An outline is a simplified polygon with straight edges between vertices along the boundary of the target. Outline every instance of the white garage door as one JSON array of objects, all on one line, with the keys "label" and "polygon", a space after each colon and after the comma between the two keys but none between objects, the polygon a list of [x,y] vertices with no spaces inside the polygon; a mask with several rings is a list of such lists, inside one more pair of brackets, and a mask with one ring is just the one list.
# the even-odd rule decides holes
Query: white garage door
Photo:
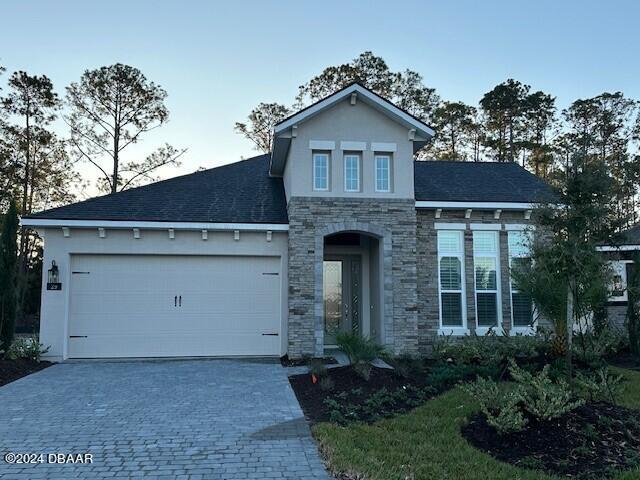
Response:
[{"label": "white garage door", "polygon": [[279,257],[74,255],[71,260],[71,281],[68,352],[70,358],[261,355],[280,355],[280,261]]}]

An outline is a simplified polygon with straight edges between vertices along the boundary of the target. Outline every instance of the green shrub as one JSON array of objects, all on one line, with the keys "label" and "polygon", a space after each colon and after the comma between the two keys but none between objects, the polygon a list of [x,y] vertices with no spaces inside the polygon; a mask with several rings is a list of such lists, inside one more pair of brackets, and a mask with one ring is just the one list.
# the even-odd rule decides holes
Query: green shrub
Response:
[{"label": "green shrub", "polygon": [[518,383],[520,393],[525,409],[532,415],[541,420],[548,420],[559,417],[572,410],[584,404],[584,400],[580,399],[574,400],[574,396],[568,384],[561,377],[554,381],[549,377],[550,365],[546,365],[540,372],[534,375],[519,367],[514,360],[510,359],[509,371],[513,379]]},{"label": "green shrub", "polygon": [[497,335],[495,331],[490,331],[487,335],[481,336],[474,334],[460,338],[454,338],[450,336],[438,337],[435,342],[433,354],[434,358],[442,361],[466,364],[505,364],[509,358],[517,358],[525,362],[546,356],[550,349],[550,343],[544,332],[534,335],[517,335],[513,336]]},{"label": "green shrub", "polygon": [[623,334],[611,328],[604,328],[597,332],[592,331],[575,333],[573,341],[573,350],[576,360],[584,364],[594,367],[603,366],[605,357],[616,353],[624,349],[628,346],[628,338]]},{"label": "green shrub", "polygon": [[37,362],[39,362],[42,355],[48,352],[50,347],[46,347],[42,344],[40,344],[38,338],[35,336],[27,338],[21,337],[16,338],[7,350],[4,357],[11,360],[20,359],[25,359]]},{"label": "green shrub", "polygon": [[615,403],[624,390],[623,381],[623,377],[618,375],[610,374],[608,368],[604,367],[591,374],[578,373],[575,382],[578,389],[582,396],[590,401],[603,401]]},{"label": "green shrub", "polygon": [[521,431],[525,428],[528,422],[519,406],[522,400],[521,391],[517,389],[510,391],[502,391],[495,381],[478,377],[476,381],[462,387],[465,391],[477,400],[486,419],[488,424],[496,429],[498,433],[503,434]]},{"label": "green shrub", "polygon": [[498,365],[477,365],[455,364],[443,364],[433,368],[428,375],[427,382],[436,390],[441,391],[463,381],[471,380],[479,376],[489,378],[496,379],[500,378],[502,370]]}]

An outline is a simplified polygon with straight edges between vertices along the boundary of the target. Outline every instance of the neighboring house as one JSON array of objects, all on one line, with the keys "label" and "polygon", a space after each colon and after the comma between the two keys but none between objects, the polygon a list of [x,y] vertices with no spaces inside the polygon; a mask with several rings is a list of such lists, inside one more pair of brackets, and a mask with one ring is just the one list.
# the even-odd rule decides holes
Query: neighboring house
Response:
[{"label": "neighboring house", "polygon": [[[334,344],[337,332],[349,331],[374,338],[394,353],[428,353],[437,334],[485,333],[492,326],[511,333],[531,331],[531,301],[511,287],[509,262],[527,255],[521,243],[531,219],[532,205],[550,193],[546,184],[514,163],[486,163],[414,161],[414,154],[435,135],[429,126],[356,83],[278,123],[274,131],[274,153],[24,217],[22,224],[37,229],[45,241],[44,271],[40,338],[53,358],[203,356],[233,355],[280,356],[322,355],[326,346]],[[54,261],[59,269],[61,290],[47,290],[47,271]]]},{"label": "neighboring house", "polygon": [[607,314],[609,323],[614,326],[620,329],[626,328],[626,321],[628,301],[628,290],[627,292],[628,281],[631,277],[634,256],[640,253],[640,224],[638,224],[621,233],[621,240],[619,245],[598,247],[598,250],[602,251],[610,263],[613,275],[611,290],[607,305]]}]

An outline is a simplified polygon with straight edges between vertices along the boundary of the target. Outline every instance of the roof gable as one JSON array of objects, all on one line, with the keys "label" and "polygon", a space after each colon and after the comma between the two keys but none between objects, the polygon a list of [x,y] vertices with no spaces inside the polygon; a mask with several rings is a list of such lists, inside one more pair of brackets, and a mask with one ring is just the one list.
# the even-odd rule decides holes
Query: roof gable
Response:
[{"label": "roof gable", "polygon": [[282,174],[291,139],[295,134],[292,130],[297,126],[334,106],[339,102],[348,99],[353,102],[361,101],[396,122],[407,128],[412,134],[415,139],[414,152],[420,148],[435,135],[434,130],[419,119],[372,91],[358,83],[354,83],[293,114],[276,125],[274,129],[274,139],[270,173],[276,175]]}]

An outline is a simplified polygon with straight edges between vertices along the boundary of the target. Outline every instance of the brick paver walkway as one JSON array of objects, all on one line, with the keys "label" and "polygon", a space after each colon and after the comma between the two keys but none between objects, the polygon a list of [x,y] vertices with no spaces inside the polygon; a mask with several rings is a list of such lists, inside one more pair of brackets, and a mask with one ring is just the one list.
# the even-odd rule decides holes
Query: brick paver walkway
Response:
[{"label": "brick paver walkway", "polygon": [[[328,479],[298,403],[286,377],[286,371],[277,362],[253,360],[186,360],[180,361],[84,362],[59,364],[0,388],[0,452],[44,454],[44,463],[33,465],[9,465],[0,458],[0,479],[16,479],[129,478],[134,477],[210,479]],[[46,459],[49,453],[78,454],[91,453],[93,464],[49,464]]]}]

